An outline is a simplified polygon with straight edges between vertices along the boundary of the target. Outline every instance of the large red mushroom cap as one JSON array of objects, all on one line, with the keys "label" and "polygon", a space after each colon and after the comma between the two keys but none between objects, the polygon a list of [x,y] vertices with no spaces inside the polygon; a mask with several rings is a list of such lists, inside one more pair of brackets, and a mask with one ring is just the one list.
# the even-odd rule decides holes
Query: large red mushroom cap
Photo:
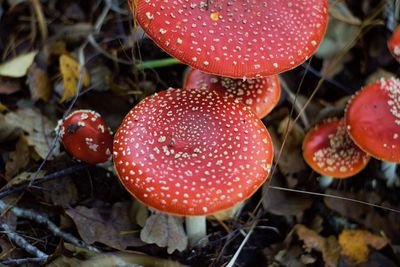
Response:
[{"label": "large red mushroom cap", "polygon": [[346,109],[345,117],[348,133],[355,143],[362,149],[374,157],[384,161],[400,163],[400,80],[396,78],[392,78],[387,80],[382,79],[365,87],[353,96]]},{"label": "large red mushroom cap", "polygon": [[397,27],[388,41],[388,43],[387,44],[390,51],[394,58],[399,62],[400,62],[400,26],[398,27]]},{"label": "large red mushroom cap", "polygon": [[207,90],[192,90],[170,89],[145,99],[132,109],[124,119],[114,138],[114,166],[122,183],[131,194],[145,204],[159,211],[183,216],[211,214],[229,208],[251,196],[263,183],[269,175],[273,157],[273,148],[271,139],[264,125],[248,108]]},{"label": "large red mushroom cap", "polygon": [[112,146],[112,135],[111,131],[102,118],[98,113],[91,110],[77,110],[72,113],[63,120],[59,122],[58,130],[60,131],[60,138],[65,148],[71,155],[77,159],[87,163],[94,164],[103,163],[109,160],[111,156]]},{"label": "large red mushroom cap", "polygon": [[277,74],[296,67],[310,57],[318,47],[325,33],[327,24],[327,0],[270,0],[266,1],[256,0],[202,0],[198,1],[146,0],[130,0],[130,5],[136,19],[148,35],[165,51],[191,67],[220,76],[236,78],[252,78]]},{"label": "large red mushroom cap", "polygon": [[224,96],[232,98],[251,108],[259,118],[262,118],[268,114],[269,114],[279,101],[280,97],[280,83],[277,75],[273,75],[261,78],[253,79],[234,79],[225,77],[217,76],[200,71],[200,70],[191,69],[185,74],[184,88],[191,88],[195,89],[202,88],[207,88]]},{"label": "large red mushroom cap", "polygon": [[343,119],[332,118],[327,120],[310,130],[306,135],[303,141],[303,156],[308,165],[319,174],[336,178],[345,178],[353,176],[362,170],[367,164],[369,160],[369,156],[354,144],[353,142],[347,134],[345,124]]}]

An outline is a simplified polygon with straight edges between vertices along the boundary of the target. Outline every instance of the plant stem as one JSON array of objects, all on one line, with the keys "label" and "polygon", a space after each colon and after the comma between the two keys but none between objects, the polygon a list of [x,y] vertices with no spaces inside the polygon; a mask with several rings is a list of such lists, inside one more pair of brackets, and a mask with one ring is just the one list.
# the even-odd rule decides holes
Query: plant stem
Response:
[{"label": "plant stem", "polygon": [[327,176],[320,176],[319,179],[319,183],[321,188],[324,189],[328,188],[332,183],[333,181],[333,177]]},{"label": "plant stem", "polygon": [[148,69],[152,69],[157,68],[166,67],[178,64],[182,64],[180,61],[175,58],[167,58],[163,59],[153,60],[143,62],[135,65],[135,67],[140,70]]},{"label": "plant stem", "polygon": [[206,217],[204,216],[186,216],[185,218],[186,230],[188,238],[189,246],[189,247],[193,247],[195,245],[200,241],[202,241],[207,242],[206,237]]}]

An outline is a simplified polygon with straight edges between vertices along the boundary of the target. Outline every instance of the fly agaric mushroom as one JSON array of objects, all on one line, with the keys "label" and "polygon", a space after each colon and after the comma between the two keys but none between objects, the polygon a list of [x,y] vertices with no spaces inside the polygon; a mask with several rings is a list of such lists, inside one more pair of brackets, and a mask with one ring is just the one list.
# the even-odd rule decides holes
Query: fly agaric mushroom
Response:
[{"label": "fly agaric mushroom", "polygon": [[330,118],[312,129],[307,133],[303,141],[303,156],[308,165],[315,171],[323,176],[322,180],[327,183],[323,186],[328,186],[332,180],[332,178],[347,178],[356,174],[362,170],[367,164],[369,160],[369,156],[354,144],[348,135],[345,126],[344,119]]},{"label": "fly agaric mushroom", "polygon": [[111,131],[99,114],[91,110],[77,110],[67,116],[64,120],[59,122],[58,130],[60,131],[60,138],[66,150],[75,158],[87,163],[94,164],[103,163],[110,159],[112,148],[112,135]]},{"label": "fly agaric mushroom", "polygon": [[257,116],[257,117],[262,118],[268,114],[269,114],[279,101],[280,97],[280,83],[277,75],[268,76],[263,78],[251,79],[241,80],[243,79],[235,79],[217,76],[205,73],[199,70],[191,69],[185,74],[184,84],[184,88],[207,88],[215,92],[234,99],[250,107]]},{"label": "fly agaric mushroom", "polygon": [[154,0],[129,0],[130,6],[135,18],[149,36],[165,51],[191,67],[220,76],[236,78],[252,78],[277,74],[294,68],[309,58],[318,47],[325,33],[327,24],[327,0],[271,0],[267,1],[255,0],[236,1],[238,0],[182,1]]},{"label": "fly agaric mushroom", "polygon": [[[208,90],[195,90],[168,89],[145,99],[132,109],[124,119],[114,138],[114,165],[121,182],[130,193],[141,202],[159,211],[180,216],[193,216],[186,219],[189,242],[197,241],[205,235],[205,215],[227,209],[248,198],[262,185],[269,175],[273,157],[273,148],[271,139],[265,127],[249,108]],[[195,221],[200,222],[200,226],[192,225]],[[194,229],[201,233],[197,234],[190,233]]]},{"label": "fly agaric mushroom", "polygon": [[[348,133],[354,142],[363,150],[368,153],[373,157],[387,162],[400,163],[400,80],[396,78],[392,78],[386,80],[382,78],[358,91],[351,99],[346,109],[345,116]],[[384,164],[383,169],[388,168],[385,175],[391,185],[396,179],[396,164]]]},{"label": "fly agaric mushroom", "polygon": [[387,44],[390,51],[394,58],[399,62],[400,62],[400,26],[396,28],[391,37],[388,41]]}]

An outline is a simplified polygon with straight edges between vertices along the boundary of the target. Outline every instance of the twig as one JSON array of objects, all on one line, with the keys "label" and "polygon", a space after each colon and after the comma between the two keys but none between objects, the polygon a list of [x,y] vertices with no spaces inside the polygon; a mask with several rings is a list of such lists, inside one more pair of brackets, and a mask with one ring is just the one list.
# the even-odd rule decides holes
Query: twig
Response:
[{"label": "twig", "polygon": [[[28,219],[34,221],[39,224],[45,225],[54,235],[62,238],[70,243],[74,244],[74,245],[88,249],[92,251],[99,252],[97,248],[87,244],[81,240],[78,239],[72,235],[62,230],[51,221],[48,217],[37,212],[33,210],[25,209],[15,206],[10,208],[10,211],[15,214],[19,218],[23,218]],[[0,201],[0,211],[6,211],[9,207],[2,201]]]},{"label": "twig", "polygon": [[309,121],[305,112],[302,112],[302,105],[298,100],[297,94],[295,95],[290,89],[287,84],[281,76],[280,78],[281,88],[286,92],[288,101],[292,104],[293,107],[297,112],[298,113],[305,128],[308,129],[310,125]]},{"label": "twig", "polygon": [[38,258],[48,258],[48,255],[29,243],[26,239],[16,233],[12,232],[8,225],[5,223],[0,223],[0,227],[4,230],[4,234],[6,234],[8,238],[12,241],[17,245],[22,248],[27,252],[37,257]]},{"label": "twig", "polygon": [[8,186],[4,187],[0,192],[0,199],[2,199],[7,196],[13,193],[20,192],[24,190],[29,187],[48,181],[52,180],[56,178],[63,177],[75,172],[79,171],[87,167],[87,165],[85,164],[79,164],[74,166],[73,166],[60,171],[55,172],[45,176],[39,179],[36,179],[33,184],[27,183],[20,184]]},{"label": "twig", "polygon": [[49,258],[47,257],[38,257],[36,258],[30,258],[12,259],[7,259],[0,262],[0,264],[7,265],[19,265],[19,266],[23,264],[30,263],[39,263],[44,262]]},{"label": "twig", "polygon": [[47,39],[48,35],[48,32],[45,17],[43,13],[42,5],[41,4],[39,0],[31,0],[32,5],[36,15],[38,24],[39,26],[42,42],[44,44]]}]

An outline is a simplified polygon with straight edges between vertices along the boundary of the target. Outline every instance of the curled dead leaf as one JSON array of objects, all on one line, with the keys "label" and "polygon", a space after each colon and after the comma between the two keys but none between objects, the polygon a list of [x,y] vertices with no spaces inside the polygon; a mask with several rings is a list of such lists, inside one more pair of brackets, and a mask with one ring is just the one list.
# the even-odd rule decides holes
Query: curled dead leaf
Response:
[{"label": "curled dead leaf", "polygon": [[370,251],[369,246],[374,248],[378,250],[386,246],[389,242],[386,238],[379,236],[373,234],[368,231],[362,230],[356,230],[346,229],[339,235],[339,243],[342,249],[341,254],[353,260],[356,264],[361,263],[367,261]]},{"label": "curled dead leaf", "polygon": [[179,217],[155,212],[148,218],[145,225],[141,231],[140,238],[145,242],[150,244],[154,243],[160,247],[167,247],[167,251],[171,254],[176,250],[181,251],[185,250],[188,244],[188,240],[183,227],[183,221],[182,217]]}]

